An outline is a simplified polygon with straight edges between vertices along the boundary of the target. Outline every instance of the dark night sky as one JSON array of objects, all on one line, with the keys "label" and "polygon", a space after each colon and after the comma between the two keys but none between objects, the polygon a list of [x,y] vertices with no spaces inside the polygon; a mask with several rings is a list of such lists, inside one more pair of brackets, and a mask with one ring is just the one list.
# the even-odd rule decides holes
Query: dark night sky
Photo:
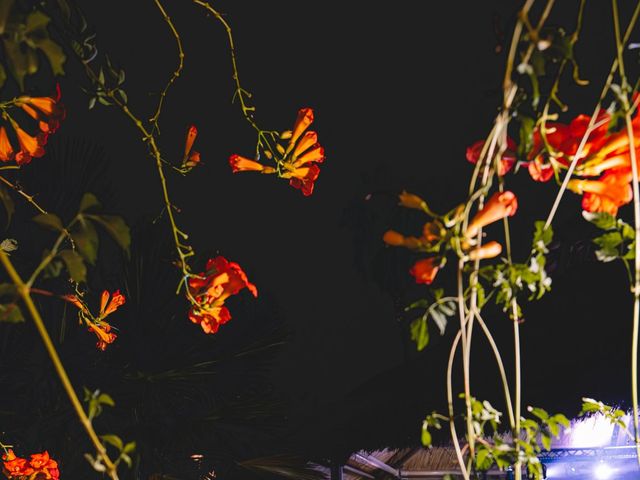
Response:
[{"label": "dark night sky", "polygon": [[[308,198],[274,178],[250,174],[232,175],[226,160],[231,153],[252,155],[255,138],[236,105],[230,103],[233,89],[228,48],[223,28],[188,2],[166,6],[182,36],[186,55],[184,72],[170,93],[161,122],[163,151],[179,158],[187,125],[196,124],[200,132],[196,145],[205,164],[186,178],[170,177],[174,201],[185,212],[177,218],[200,252],[219,253],[241,264],[264,298],[277,305],[277,312],[296,334],[274,367],[273,378],[294,405],[291,415],[298,420],[331,418],[336,423],[365,411],[363,422],[391,423],[405,412],[417,415],[444,401],[444,364],[453,328],[440,340],[432,326],[433,344],[418,356],[407,339],[407,323],[399,321],[403,306],[421,295],[407,274],[412,258],[408,253],[385,248],[380,239],[385,228],[419,228],[419,218],[399,211],[392,196],[404,188],[424,196],[437,211],[463,201],[472,169],[464,158],[465,147],[487,133],[497,109],[505,55],[495,53],[494,14],[509,38],[517,8],[510,0],[483,2],[428,2],[419,13],[411,2],[396,2],[382,8],[363,2],[216,2],[234,29],[242,85],[253,93],[259,126],[281,130],[290,128],[300,106],[315,108],[315,129],[328,155],[313,195]],[[522,327],[525,377],[524,390],[527,400],[549,409],[575,413],[581,394],[621,402],[628,389],[627,365],[631,310],[622,268],[568,255],[572,245],[592,234],[579,215],[579,197],[569,193],[556,221],[558,264],[553,290],[543,301],[525,308],[526,320]],[[86,4],[87,16],[96,26],[99,48],[126,71],[130,104],[135,111],[148,112],[177,59],[173,40],[152,2],[113,1]],[[122,211],[131,222],[158,215],[162,204],[155,169],[133,127],[113,108],[85,112],[87,99],[71,79],[61,80],[69,115],[60,136],[85,136],[106,149],[118,202],[112,209]],[[576,51],[584,76],[593,82],[589,88],[566,86],[563,97],[577,113],[588,113],[609,68],[613,41],[607,3],[588,2],[583,41]],[[513,220],[515,241],[526,255],[533,221],[545,217],[557,187],[551,183],[533,185],[523,172],[508,181],[520,198],[520,210]],[[479,392],[496,397],[493,360],[479,339],[474,377]],[[509,349],[510,323],[499,311],[489,321],[504,349]],[[577,2],[564,1],[551,21],[573,29]],[[251,322],[250,318],[235,317],[233,322]],[[218,334],[223,342],[228,325]]]}]

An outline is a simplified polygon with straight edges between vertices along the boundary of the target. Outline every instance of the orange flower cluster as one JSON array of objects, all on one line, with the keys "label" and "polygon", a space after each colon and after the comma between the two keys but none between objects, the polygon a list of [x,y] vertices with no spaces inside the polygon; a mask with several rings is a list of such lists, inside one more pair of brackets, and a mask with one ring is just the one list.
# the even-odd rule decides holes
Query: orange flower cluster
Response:
[{"label": "orange flower cluster", "polygon": [[80,317],[86,324],[91,332],[96,334],[98,341],[96,345],[98,349],[105,351],[108,345],[112,343],[116,340],[117,336],[112,330],[111,325],[105,321],[105,318],[115,311],[126,302],[126,298],[117,290],[110,295],[106,289],[101,295],[100,310],[98,316],[94,318],[84,303],[75,295],[66,295],[62,296],[63,299],[73,304],[80,309]]},{"label": "orange flower cluster", "polygon": [[226,323],[231,319],[231,315],[224,303],[227,298],[238,293],[241,289],[246,288],[257,298],[258,293],[256,287],[248,279],[241,267],[237,263],[231,262],[221,256],[208,260],[206,267],[206,271],[190,278],[187,283],[188,291],[188,297],[193,304],[189,312],[189,318],[193,323],[200,324],[204,332],[208,334],[215,334],[221,325]]},{"label": "orange flower cluster", "polygon": [[14,453],[10,448],[6,453],[2,455],[3,465],[3,472],[8,478],[22,480],[44,480],[46,479],[59,480],[60,474],[58,467],[58,463],[50,457],[47,451],[37,454],[32,454],[30,460],[18,457]]},{"label": "orange flower cluster", "polygon": [[[598,126],[590,132],[578,159],[574,177],[569,181],[568,188],[574,192],[583,195],[582,204],[583,209],[590,212],[606,212],[615,216],[620,206],[627,204],[632,201],[630,145],[626,129],[613,133],[609,132],[611,118],[608,113],[601,113],[593,123]],[[535,128],[532,135],[532,146],[525,160],[521,164],[527,166],[529,173],[533,180],[543,182],[550,180],[556,168],[566,168],[575,158],[579,146],[587,132],[591,117],[584,115],[578,115],[568,124],[557,122],[547,122],[543,131],[539,126]],[[515,162],[515,152],[517,148],[513,139],[508,139],[508,148],[502,157],[498,174],[503,175],[509,171]],[[640,159],[640,115],[636,115],[632,122],[636,155]],[[480,140],[467,149],[467,159],[473,163],[477,162],[484,143]]]},{"label": "orange flower cluster", "polygon": [[[32,135],[26,131],[4,110],[2,115],[3,119],[9,122],[11,129],[8,124],[0,126],[0,161],[7,162],[15,160],[18,165],[26,164],[30,162],[32,158],[38,158],[44,155],[44,149],[49,135],[55,133],[66,114],[65,108],[60,102],[60,91],[58,87],[56,97],[39,97],[21,96],[14,101],[13,105],[18,107],[36,122],[38,132]],[[14,136],[19,148],[14,147],[15,143],[10,140],[10,136]]]},{"label": "orange flower cluster", "polygon": [[[626,129],[612,134],[608,133],[611,117],[607,113],[603,113],[594,121],[598,126],[589,134],[577,163],[575,174],[578,178],[571,179],[567,187],[576,193],[583,195],[582,206],[584,210],[592,212],[606,212],[615,216],[620,206],[632,201],[630,146]],[[574,159],[580,143],[587,132],[591,117],[580,114],[567,125],[555,122],[547,124],[546,139],[551,151],[548,155],[550,160],[567,167]],[[529,155],[535,163],[529,162],[529,172],[536,168],[531,165],[543,165],[542,159],[543,141],[541,135],[536,129],[533,139],[533,147]],[[640,117],[636,116],[632,123],[634,134],[634,149],[640,148]],[[541,177],[540,181],[547,181],[552,175],[552,165],[548,163],[541,168],[546,168],[550,173]],[[583,177],[593,177],[601,175],[597,180]]]},{"label": "orange flower cluster", "polygon": [[[491,241],[476,248],[472,248],[475,243],[475,237],[483,227],[516,213],[518,205],[514,192],[506,191],[495,193],[475,216],[468,225],[461,243],[467,259],[472,261],[497,257],[502,251],[502,247],[497,241]],[[438,244],[448,239],[452,241],[451,230],[447,228],[438,219],[424,224],[421,237],[405,236],[393,230],[388,230],[383,236],[383,241],[387,244],[393,246],[402,246],[413,250],[430,252],[439,251]],[[432,284],[438,272],[445,262],[445,257],[441,254],[424,259],[419,260],[410,268],[410,273],[418,284]],[[404,192],[400,196],[400,204],[405,207],[426,210],[426,203],[418,196]],[[459,208],[455,214],[454,223],[460,221],[460,215],[463,209]]]},{"label": "orange flower cluster", "polygon": [[325,160],[324,149],[318,142],[317,132],[307,130],[314,119],[313,109],[309,108],[303,108],[299,112],[292,131],[284,131],[280,136],[280,140],[289,141],[285,146],[277,144],[275,150],[265,150],[264,155],[270,160],[275,160],[277,168],[267,166],[257,161],[235,154],[228,159],[233,173],[244,171],[254,171],[266,174],[278,173],[279,177],[288,179],[291,186],[301,190],[304,196],[308,196],[313,193],[314,185],[320,173],[319,164]]}]

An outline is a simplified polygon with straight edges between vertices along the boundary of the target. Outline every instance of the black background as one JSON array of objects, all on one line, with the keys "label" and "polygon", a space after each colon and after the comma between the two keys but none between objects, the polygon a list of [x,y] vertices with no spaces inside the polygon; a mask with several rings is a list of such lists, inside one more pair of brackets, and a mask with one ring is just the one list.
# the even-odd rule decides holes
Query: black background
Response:
[{"label": "black background", "polygon": [[[466,147],[487,134],[501,101],[501,84],[507,48],[518,6],[510,1],[399,3],[377,6],[369,2],[219,2],[215,5],[232,25],[242,86],[253,93],[257,122],[263,129],[290,129],[300,107],[315,109],[315,127],[327,156],[313,195],[307,199],[280,179],[248,173],[232,175],[227,160],[233,152],[251,157],[256,136],[231,100],[234,88],[226,33],[220,23],[189,2],[165,5],[182,38],[186,57],[184,71],[169,93],[161,120],[161,147],[166,158],[180,159],[187,126],[194,124],[200,129],[196,147],[204,163],[185,178],[169,174],[172,199],[183,212],[176,218],[203,257],[218,253],[241,264],[261,293],[256,302],[266,302],[294,334],[274,363],[270,376],[287,405],[283,443],[304,447],[309,452],[341,453],[364,447],[417,442],[421,415],[445,403],[445,363],[455,326],[451,324],[442,338],[432,324],[432,343],[419,355],[408,338],[408,324],[402,308],[423,293],[407,273],[414,259],[407,251],[384,247],[380,237],[387,228],[418,232],[421,216],[397,208],[395,195],[403,189],[422,195],[437,212],[464,201],[472,169],[464,157]],[[622,264],[597,264],[588,240],[595,232],[580,218],[580,197],[568,192],[554,223],[557,238],[550,255],[553,290],[542,301],[524,306],[525,322],[521,325],[524,403],[574,415],[579,409],[581,395],[628,406],[630,371],[631,297]],[[104,149],[113,201],[108,208],[124,215],[133,226],[158,216],[163,206],[155,167],[133,125],[114,107],[87,110],[82,71],[71,60],[61,84],[69,114],[58,136],[87,139]],[[90,2],[83,8],[96,33],[99,51],[126,71],[126,88],[132,110],[149,117],[159,93],[178,61],[175,43],[153,2]],[[561,120],[591,111],[614,55],[614,39],[608,2],[588,2],[581,40],[576,50],[582,77],[590,80],[590,87],[577,87],[567,78],[560,95],[571,107]],[[523,172],[508,177],[508,185],[519,197],[519,210],[512,222],[516,257],[527,255],[534,221],[546,217],[558,187],[553,183],[536,184]],[[501,405],[497,371],[486,342],[479,335],[474,343],[473,388],[477,395]],[[489,310],[486,316],[509,364],[513,364],[511,323],[503,312]],[[557,6],[548,23],[574,30],[578,2],[566,0]],[[233,330],[261,320],[238,314],[217,335],[217,342],[234,341]],[[453,268],[444,269],[437,281],[452,288]],[[631,72],[638,63],[629,53]],[[196,328],[184,318],[184,329]]]}]

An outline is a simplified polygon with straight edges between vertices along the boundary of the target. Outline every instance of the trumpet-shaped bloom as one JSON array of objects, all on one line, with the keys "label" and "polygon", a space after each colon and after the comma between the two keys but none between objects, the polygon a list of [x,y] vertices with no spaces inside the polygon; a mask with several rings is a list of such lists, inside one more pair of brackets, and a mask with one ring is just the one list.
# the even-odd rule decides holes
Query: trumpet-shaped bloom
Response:
[{"label": "trumpet-shaped bloom", "polygon": [[99,318],[102,319],[114,312],[121,306],[125,303],[126,299],[120,292],[120,290],[116,290],[111,296],[107,290],[104,290],[101,296],[100,313]]},{"label": "trumpet-shaped bloom", "polygon": [[55,460],[51,459],[47,451],[31,455],[31,459],[28,461],[24,458],[17,457],[13,451],[9,449],[6,454],[2,454],[3,466],[3,472],[7,477],[11,478],[35,480],[43,480],[48,479],[55,480],[59,480],[60,473],[58,469],[58,464]]},{"label": "trumpet-shaped bloom", "polygon": [[235,154],[229,158],[229,163],[234,173],[245,171],[254,171],[264,173],[277,173],[280,178],[288,179],[291,186],[302,191],[304,196],[310,196],[313,192],[314,186],[320,172],[319,164],[325,161],[324,149],[318,142],[318,136],[316,132],[307,130],[315,118],[311,108],[304,108],[299,111],[292,130],[283,132],[279,136],[279,141],[288,141],[286,148],[277,142],[264,150],[264,157],[275,162],[277,168],[266,166],[257,161]]},{"label": "trumpet-shaped bloom", "polygon": [[406,237],[399,233],[392,230],[388,230],[383,236],[383,241],[387,244],[393,246],[401,246],[409,248],[418,248],[422,242],[418,238],[411,236]]},{"label": "trumpet-shaped bloom", "polygon": [[[498,172],[497,172],[499,176],[503,176],[511,170],[515,164],[516,160],[516,156],[517,146],[514,140],[509,137],[507,139],[507,148],[500,158]],[[476,164],[479,159],[485,144],[484,140],[479,140],[466,149],[466,157],[469,162]]]},{"label": "trumpet-shaped bloom", "polygon": [[487,259],[493,258],[497,256],[502,252],[502,248],[501,244],[495,241],[490,241],[484,245],[472,250],[468,254],[470,261],[478,260]]},{"label": "trumpet-shaped bloom", "polygon": [[633,197],[633,193],[630,183],[632,179],[632,174],[630,169],[616,169],[605,172],[599,180],[595,180],[573,179],[569,181],[568,188],[578,194],[583,194],[582,206],[584,210],[591,212],[606,212],[616,216],[619,207],[630,202]]},{"label": "trumpet-shaped bloom", "polygon": [[301,190],[304,196],[308,196],[313,193],[314,185],[320,173],[320,168],[315,163],[308,164],[310,165],[297,168],[290,173],[291,178],[290,181],[290,185]]},{"label": "trumpet-shaped bloom", "polygon": [[[13,104],[20,109],[35,121],[36,128],[23,127],[12,117],[7,118],[12,129],[7,125],[0,126],[0,161],[6,162],[15,160],[18,165],[29,163],[32,158],[42,157],[45,152],[44,147],[50,134],[55,133],[66,114],[65,108],[60,101],[60,91],[58,87],[56,97],[37,97],[23,96],[16,99]],[[11,129],[15,138],[10,139]],[[18,147],[14,146],[17,140]]]},{"label": "trumpet-shaped bloom", "polygon": [[257,298],[258,293],[255,285],[249,282],[247,276],[238,264],[227,260],[223,257],[219,256],[208,261],[206,265],[206,271],[196,276],[190,277],[187,284],[188,292],[188,297],[193,304],[189,312],[189,317],[192,322],[200,324],[205,333],[216,333],[221,325],[226,323],[231,319],[231,315],[224,303],[227,298],[238,293],[245,287]]},{"label": "trumpet-shaped bloom", "polygon": [[27,460],[16,456],[13,450],[9,449],[6,454],[2,454],[3,466],[3,473],[10,478],[17,478],[30,476],[34,473],[34,469],[29,465]]},{"label": "trumpet-shaped bloom", "polygon": [[185,147],[181,167],[186,170],[190,170],[194,168],[199,165],[201,160],[199,152],[192,150],[193,146],[198,134],[197,129],[193,124],[188,128],[185,143]]},{"label": "trumpet-shaped bloom", "polygon": [[466,231],[466,237],[471,238],[475,236],[481,228],[503,218],[512,216],[516,213],[518,205],[516,196],[512,191],[495,192],[481,210],[476,215],[469,224]]},{"label": "trumpet-shaped bloom", "polygon": [[242,171],[258,171],[260,172],[264,170],[265,166],[260,163],[242,156],[235,154],[230,156],[229,161],[233,174]]},{"label": "trumpet-shaped bloom", "polygon": [[415,279],[416,283],[430,285],[434,280],[440,267],[440,261],[435,257],[431,257],[429,258],[420,260],[415,263],[409,272]]},{"label": "trumpet-shaped bloom", "polygon": [[15,155],[15,160],[18,165],[30,163],[32,158],[39,158],[45,154],[44,146],[47,140],[47,134],[40,133],[33,137],[14,122],[12,124],[19,143],[20,149]]},{"label": "trumpet-shaped bloom", "polygon": [[107,346],[115,341],[117,336],[112,330],[111,325],[105,321],[106,317],[115,312],[118,308],[124,304],[126,300],[124,296],[117,290],[111,294],[106,290],[101,293],[100,309],[99,314],[94,318],[84,303],[75,295],[63,295],[61,298],[77,307],[80,311],[80,317],[85,323],[90,331],[97,335],[98,340],[96,347],[102,351],[106,350]]},{"label": "trumpet-shaped bloom", "polygon": [[288,150],[290,151],[295,145],[298,139],[305,131],[311,124],[314,120],[314,114],[312,108],[303,108],[299,110],[298,115],[295,122],[289,142]]},{"label": "trumpet-shaped bloom", "polygon": [[55,133],[66,116],[66,111],[63,105],[60,101],[61,96],[59,86],[57,88],[56,97],[35,97],[25,96],[19,97],[16,101],[16,105],[22,108],[24,112],[34,119],[38,121],[39,129],[48,134]]},{"label": "trumpet-shaped bloom", "polygon": [[416,209],[420,210],[424,210],[426,203],[422,198],[417,195],[409,193],[410,192],[403,191],[399,196],[400,203],[403,207]]},{"label": "trumpet-shaped bloom", "polygon": [[14,157],[15,153],[13,148],[10,142],[8,137],[6,128],[3,125],[0,129],[0,161],[6,162],[11,161]]},{"label": "trumpet-shaped bloom", "polygon": [[35,454],[31,454],[30,465],[34,470],[35,476],[34,478],[38,479],[42,478],[45,479],[59,480],[59,475],[58,464],[55,460],[51,459],[47,451],[42,452],[44,453]]},{"label": "trumpet-shaped bloom", "polygon": [[542,182],[546,182],[552,178],[554,171],[552,165],[549,163],[545,164],[540,157],[536,158],[528,163],[528,170],[531,177],[534,181]]},{"label": "trumpet-shaped bloom", "polygon": [[96,345],[97,348],[102,351],[106,350],[107,346],[115,341],[117,337],[117,335],[111,331],[111,325],[106,322],[100,322],[100,325],[89,321],[88,326],[89,330],[96,334],[98,341]]}]

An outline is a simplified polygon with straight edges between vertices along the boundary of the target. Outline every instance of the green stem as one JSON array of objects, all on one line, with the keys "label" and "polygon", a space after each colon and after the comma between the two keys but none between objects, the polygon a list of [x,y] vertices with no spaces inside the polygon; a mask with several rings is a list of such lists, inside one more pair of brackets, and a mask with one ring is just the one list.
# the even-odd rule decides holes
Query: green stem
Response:
[{"label": "green stem", "polygon": [[501,354],[489,329],[483,319],[478,310],[477,309],[473,312],[491,347],[495,357],[501,377],[507,410],[511,429],[515,429],[515,420],[511,396],[508,381]]},{"label": "green stem", "polygon": [[39,275],[53,260],[57,255],[60,247],[62,243],[67,236],[66,229],[60,233],[51,250],[43,259],[33,272],[26,283],[26,284],[30,289],[33,285],[33,284]]},{"label": "green stem", "polygon": [[461,470],[464,479],[469,480],[470,479],[459,442],[454,420],[455,416],[453,404],[452,374],[453,368],[453,364],[458,344],[463,334],[463,329],[460,329],[454,339],[450,352],[447,369],[447,375],[446,379],[447,383],[447,397],[448,403],[449,423],[452,440],[457,460]]},{"label": "green stem", "polygon": [[0,180],[19,194],[24,198],[31,204],[33,205],[36,210],[43,214],[47,214],[47,211],[45,210],[35,201],[33,196],[28,194],[16,185],[11,182],[3,176],[0,176]]},{"label": "green stem", "polygon": [[475,454],[475,433],[473,427],[470,381],[470,367],[467,355],[468,348],[467,327],[467,321],[464,294],[463,275],[464,263],[461,259],[458,264],[457,280],[458,288],[458,305],[460,324],[462,350],[463,368],[463,378],[466,412],[466,420],[467,432],[470,455],[473,458]]},{"label": "green stem", "polygon": [[634,433],[637,461],[640,466],[640,436],[638,415],[639,411],[638,390],[638,340],[640,324],[640,243],[637,239],[640,239],[640,192],[636,151],[634,147],[634,134],[627,91],[628,82],[625,73],[623,54],[624,43],[621,41],[617,0],[612,0],[612,5],[615,37],[617,50],[618,68],[622,82],[622,101],[625,112],[626,127],[629,143],[629,150],[632,174],[633,202],[635,237],[634,280],[632,290],[634,299],[633,310],[633,319],[631,365],[631,381]]},{"label": "green stem", "polygon": [[180,36],[171,19],[162,5],[159,0],[154,0],[164,19],[168,25],[175,39],[178,50],[179,63],[162,92],[161,92],[155,114],[149,120],[152,125],[151,133],[158,131],[159,133],[159,127],[158,123],[165,98],[169,89],[182,72],[184,64],[184,53]]},{"label": "green stem", "polygon": [[31,297],[29,287],[22,279],[15,269],[9,258],[4,251],[0,250],[0,260],[12,281],[16,285],[18,293],[22,299],[34,322],[46,349],[53,363],[57,374],[60,379],[64,389],[67,394],[80,421],[106,468],[107,473],[112,480],[118,480],[116,468],[114,464],[109,457],[105,448],[100,441],[92,426],[91,422],[85,413],[49,335],[42,319]]},{"label": "green stem", "polygon": [[514,339],[515,374],[515,410],[514,414],[515,418],[514,439],[517,458],[515,466],[515,476],[516,480],[521,479],[521,462],[519,458],[520,448],[518,440],[520,439],[521,424],[521,353],[520,342],[519,321],[517,313],[517,305],[514,298],[512,302],[512,308]]}]

